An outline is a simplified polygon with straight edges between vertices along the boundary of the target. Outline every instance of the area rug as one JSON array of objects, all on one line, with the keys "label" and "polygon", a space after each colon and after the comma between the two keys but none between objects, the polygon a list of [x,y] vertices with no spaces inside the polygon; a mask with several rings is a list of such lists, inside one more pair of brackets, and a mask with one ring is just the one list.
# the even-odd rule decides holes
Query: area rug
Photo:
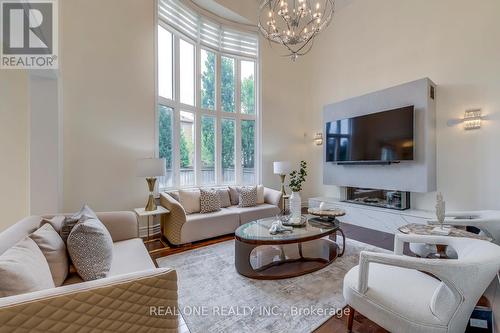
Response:
[{"label": "area rug", "polygon": [[177,270],[179,293],[179,309],[191,333],[204,332],[295,332],[300,333],[311,332],[343,308],[345,304],[342,294],[343,278],[350,268],[358,264],[360,250],[387,252],[386,250],[356,241],[348,239],[345,254],[323,269],[303,276],[287,279],[270,281],[249,279],[238,274],[234,266],[234,241],[229,241],[157,259],[159,267],[171,267]]}]

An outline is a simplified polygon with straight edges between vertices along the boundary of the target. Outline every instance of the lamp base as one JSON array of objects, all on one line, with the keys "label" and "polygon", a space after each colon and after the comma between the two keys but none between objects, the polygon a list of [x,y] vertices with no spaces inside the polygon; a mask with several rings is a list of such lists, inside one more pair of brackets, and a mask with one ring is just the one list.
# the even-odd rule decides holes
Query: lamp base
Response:
[{"label": "lamp base", "polygon": [[154,195],[154,191],[156,180],[157,179],[153,177],[149,177],[145,180],[147,180],[148,186],[150,192],[149,196],[145,209],[145,211],[153,211],[157,209],[156,201],[155,200]]},{"label": "lamp base", "polygon": [[157,208],[156,202],[153,194],[151,193],[150,193],[145,209],[145,211],[155,211]]},{"label": "lamp base", "polygon": [[286,175],[285,174],[281,174],[280,176],[281,180],[281,195],[282,193],[281,199],[281,203],[280,201],[281,206],[282,214],[285,214],[286,209],[285,204],[285,198],[286,194],[285,189],[285,179]]}]

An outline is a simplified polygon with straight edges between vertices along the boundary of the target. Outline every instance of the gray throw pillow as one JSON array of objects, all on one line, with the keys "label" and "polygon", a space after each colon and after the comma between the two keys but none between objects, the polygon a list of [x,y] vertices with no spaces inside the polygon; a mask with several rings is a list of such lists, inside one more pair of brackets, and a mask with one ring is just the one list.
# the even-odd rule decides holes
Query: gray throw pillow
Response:
[{"label": "gray throw pillow", "polygon": [[87,219],[76,224],[69,235],[67,241],[67,248],[71,259],[80,277],[85,281],[94,280],[106,277],[111,267],[113,256],[113,242],[111,236],[105,226],[97,219]]},{"label": "gray throw pillow", "polygon": [[237,187],[229,186],[229,191],[231,203],[231,205],[238,205],[239,203],[239,189],[241,188]]},{"label": "gray throw pillow", "polygon": [[71,232],[73,228],[79,221],[83,221],[87,219],[98,219],[94,211],[85,203],[80,210],[80,211],[76,213],[71,216],[66,217],[64,221],[62,222],[60,230],[60,235],[64,242],[66,242],[68,237]]},{"label": "gray throw pillow", "polygon": [[42,252],[35,242],[30,237],[26,237],[4,252],[0,257],[0,298],[15,295],[42,290],[56,287],[55,286],[47,261]]},{"label": "gray throw pillow", "polygon": [[211,190],[204,189],[200,189],[200,213],[208,213],[213,212],[220,211],[221,207],[221,203],[219,195],[216,190],[210,189]]},{"label": "gray throw pillow", "polygon": [[54,229],[50,223],[44,223],[41,227],[31,234],[29,236],[38,246],[47,260],[55,286],[61,286],[65,280],[68,274],[69,264],[68,256],[65,243],[60,236]]},{"label": "gray throw pillow", "polygon": [[216,190],[219,196],[221,204],[221,207],[224,208],[231,206],[231,202],[229,192],[230,191],[226,188],[222,188],[224,189],[218,189]]},{"label": "gray throw pillow", "polygon": [[251,187],[241,187],[239,190],[239,207],[252,207],[257,205],[257,188],[258,187],[255,186]]}]

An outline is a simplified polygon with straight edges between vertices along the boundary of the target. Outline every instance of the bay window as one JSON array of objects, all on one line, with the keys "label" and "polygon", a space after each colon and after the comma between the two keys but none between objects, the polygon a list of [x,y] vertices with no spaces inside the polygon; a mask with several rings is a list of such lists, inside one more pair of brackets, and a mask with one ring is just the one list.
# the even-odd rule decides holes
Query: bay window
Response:
[{"label": "bay window", "polygon": [[158,148],[159,157],[166,159],[166,176],[161,179],[160,188],[175,188],[229,184],[255,184],[259,182],[259,121],[258,84],[258,39],[257,34],[232,30],[208,20],[177,0],[159,0],[157,54],[158,106],[157,110]]}]

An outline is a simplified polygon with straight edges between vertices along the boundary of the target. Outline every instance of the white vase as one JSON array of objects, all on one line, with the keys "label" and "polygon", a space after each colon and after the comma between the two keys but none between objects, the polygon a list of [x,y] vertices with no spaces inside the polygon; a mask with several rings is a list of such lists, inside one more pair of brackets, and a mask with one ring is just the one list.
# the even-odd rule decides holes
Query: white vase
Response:
[{"label": "white vase", "polygon": [[292,193],[289,200],[290,212],[293,220],[299,219],[300,221],[301,213],[301,200],[300,193],[298,192],[292,192]]}]

